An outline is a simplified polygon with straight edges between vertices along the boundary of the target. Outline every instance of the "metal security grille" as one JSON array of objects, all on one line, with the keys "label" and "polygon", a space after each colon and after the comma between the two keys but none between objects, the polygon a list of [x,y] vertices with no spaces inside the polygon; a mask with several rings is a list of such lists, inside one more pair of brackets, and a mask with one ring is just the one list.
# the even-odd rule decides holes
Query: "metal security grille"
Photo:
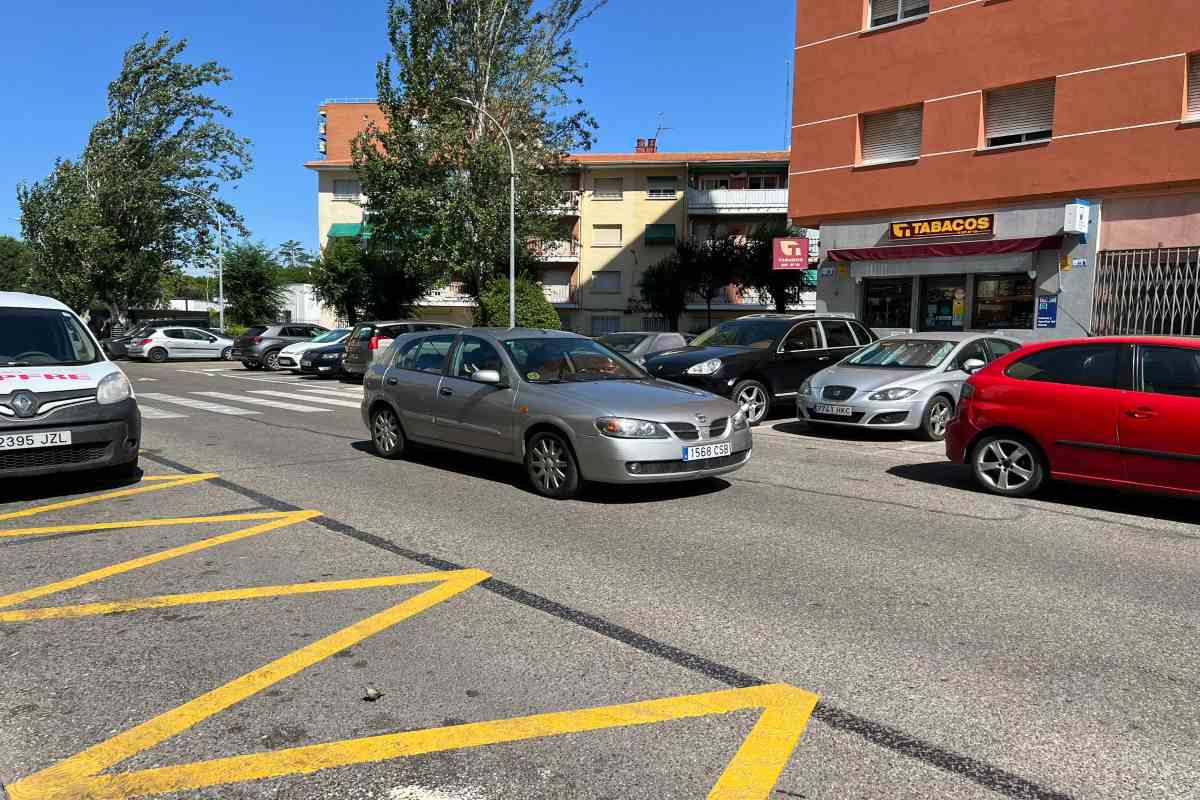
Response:
[{"label": "metal security grille", "polygon": [[1200,247],[1108,251],[1100,253],[1096,282],[1093,319],[1093,332],[1098,335],[1200,335]]}]

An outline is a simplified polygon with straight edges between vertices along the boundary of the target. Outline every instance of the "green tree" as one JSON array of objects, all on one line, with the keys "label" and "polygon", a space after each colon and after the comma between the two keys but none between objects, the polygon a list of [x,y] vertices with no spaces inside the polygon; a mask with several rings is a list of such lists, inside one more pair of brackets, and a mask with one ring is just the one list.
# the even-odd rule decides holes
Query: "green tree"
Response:
[{"label": "green tree", "polygon": [[311,279],[314,292],[320,301],[335,310],[339,318],[346,320],[352,326],[358,323],[362,311],[367,305],[370,294],[371,278],[365,263],[366,257],[360,245],[354,240],[342,238],[329,239],[323,252],[313,265]]},{"label": "green tree", "polygon": [[130,307],[155,304],[174,265],[206,259],[214,249],[212,234],[218,215],[227,226],[244,233],[244,224],[233,207],[215,196],[218,185],[238,181],[249,166],[248,143],[222,124],[232,111],[204,92],[230,79],[228,71],[213,61],[191,66],[178,60],[188,44],[163,35],[152,41],[142,38],[125,52],[120,73],[107,89],[107,115],[95,124],[79,159],[59,161],[46,180],[17,188],[23,235],[35,251],[34,282],[77,308],[96,302],[107,305],[114,319],[123,318]]},{"label": "green tree", "polygon": [[301,242],[293,239],[289,239],[281,244],[277,249],[277,255],[279,262],[288,268],[293,269],[310,266],[315,259],[303,246]]},{"label": "green tree", "polygon": [[740,269],[735,281],[742,287],[753,289],[769,297],[777,312],[785,313],[790,305],[800,304],[803,292],[816,290],[815,270],[774,270],[773,239],[780,237],[799,235],[797,231],[782,223],[764,225],[754,230],[746,242],[744,257],[739,260]]},{"label": "green tree", "polygon": [[34,260],[33,252],[27,243],[14,237],[0,235],[0,291],[24,291],[29,288]]},{"label": "green tree", "polygon": [[[523,264],[529,261],[529,242],[553,238],[562,196],[564,156],[571,151],[590,147],[595,122],[571,93],[583,75],[570,40],[578,25],[592,15],[604,0],[548,0],[535,10],[533,0],[462,0],[449,4],[436,0],[389,0],[388,12],[389,55],[377,66],[377,93],[386,124],[370,127],[354,144],[354,161],[365,195],[365,211],[372,227],[371,250],[386,253],[394,278],[382,285],[430,289],[454,276],[476,298],[493,275],[502,274],[508,263],[509,152],[492,115],[507,132],[515,152],[518,183],[517,242]],[[454,98],[465,98],[483,110],[458,105]],[[419,300],[420,294],[399,300],[403,304]]]},{"label": "green tree", "polygon": [[[516,322],[519,327],[552,329],[557,330],[561,328],[561,320],[553,305],[547,300],[541,286],[526,275],[518,275],[516,282]],[[475,325],[480,326],[508,327],[509,322],[509,282],[507,278],[498,278],[493,280],[483,289],[475,311]]]},{"label": "green tree", "polygon": [[691,291],[700,296],[706,304],[708,326],[712,327],[712,307],[714,300],[721,297],[726,287],[734,283],[743,269],[746,249],[739,237],[728,236],[697,244],[685,241],[677,245],[677,254],[689,280]]},{"label": "green tree", "polygon": [[682,267],[677,253],[673,253],[648,267],[643,273],[639,283],[639,289],[642,300],[653,312],[658,314],[666,320],[670,330],[677,331],[679,318],[686,310],[687,300],[691,287],[691,279]]},{"label": "green tree", "polygon": [[261,244],[241,243],[226,251],[224,266],[224,285],[227,302],[226,314],[228,319],[244,325],[275,321],[278,317],[283,303],[283,283],[280,278],[280,271],[271,251]]}]

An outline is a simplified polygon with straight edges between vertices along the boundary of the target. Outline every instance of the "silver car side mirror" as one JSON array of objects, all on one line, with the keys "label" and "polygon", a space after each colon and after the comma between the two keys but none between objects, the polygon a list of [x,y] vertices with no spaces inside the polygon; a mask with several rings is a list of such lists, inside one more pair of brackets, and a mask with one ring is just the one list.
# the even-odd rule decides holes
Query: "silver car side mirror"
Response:
[{"label": "silver car side mirror", "polygon": [[976,358],[972,358],[963,363],[962,368],[967,373],[972,374],[976,373],[986,365],[984,361]]},{"label": "silver car side mirror", "polygon": [[472,375],[471,379],[476,382],[494,385],[499,385],[501,382],[501,376],[498,370],[479,370]]}]

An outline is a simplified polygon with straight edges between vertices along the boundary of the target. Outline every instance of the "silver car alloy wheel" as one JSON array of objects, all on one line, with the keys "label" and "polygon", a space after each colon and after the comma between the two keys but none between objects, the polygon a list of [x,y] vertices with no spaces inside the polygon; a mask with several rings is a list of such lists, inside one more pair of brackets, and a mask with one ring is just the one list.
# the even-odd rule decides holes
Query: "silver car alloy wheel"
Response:
[{"label": "silver car alloy wheel", "polygon": [[1023,443],[1009,439],[997,439],[981,449],[976,456],[977,471],[982,480],[995,488],[1005,492],[1017,490],[1026,485],[1034,476],[1037,463],[1035,457]]},{"label": "silver car alloy wheel", "polygon": [[932,402],[932,406],[929,415],[929,424],[930,432],[939,439],[945,436],[947,426],[952,415],[952,410],[949,402],[944,399],[936,398]]},{"label": "silver car alloy wheel", "polygon": [[557,491],[567,481],[567,471],[570,467],[562,447],[556,440],[546,437],[538,440],[532,449],[530,465],[534,480],[546,491],[550,492]]},{"label": "silver car alloy wheel", "polygon": [[760,422],[766,415],[768,407],[767,396],[760,386],[752,384],[743,388],[738,394],[735,401],[741,409],[745,411],[748,421],[752,424]]},{"label": "silver car alloy wheel", "polygon": [[221,352],[221,360],[226,361],[232,360],[232,347],[225,347]]},{"label": "silver car alloy wheel", "polygon": [[393,414],[387,411],[383,411],[376,414],[374,422],[374,435],[376,444],[382,452],[389,453],[395,450],[399,443],[399,427]]},{"label": "silver car alloy wheel", "polygon": [[266,355],[264,362],[265,368],[269,371],[276,371],[279,367],[279,352],[271,352]]}]

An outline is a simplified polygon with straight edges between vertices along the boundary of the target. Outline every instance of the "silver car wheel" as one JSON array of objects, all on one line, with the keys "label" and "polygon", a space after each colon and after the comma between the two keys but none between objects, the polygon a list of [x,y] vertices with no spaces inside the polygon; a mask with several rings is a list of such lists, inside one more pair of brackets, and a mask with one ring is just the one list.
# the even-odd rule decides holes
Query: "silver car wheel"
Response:
[{"label": "silver car wheel", "polygon": [[393,413],[386,409],[375,414],[373,424],[373,436],[376,449],[380,454],[389,457],[396,453],[400,446],[402,436],[397,419]]},{"label": "silver car wheel", "polygon": [[764,390],[758,384],[750,384],[741,389],[737,395],[735,401],[741,409],[745,411],[748,421],[752,424],[760,422],[766,415],[768,408],[768,401]]},{"label": "silver car wheel", "polygon": [[929,408],[927,430],[929,437],[935,440],[940,440],[944,438],[948,424],[953,414],[952,406],[946,399],[938,397],[933,399]]},{"label": "silver car wheel", "polygon": [[232,360],[232,347],[225,347],[221,352],[220,358],[224,361],[228,361]]},{"label": "silver car wheel", "polygon": [[547,437],[539,439],[532,449],[531,460],[531,470],[534,478],[546,492],[557,492],[567,479],[567,472],[570,466],[565,457],[565,452],[559,443]]},{"label": "silver car wheel", "polygon": [[1018,491],[1033,479],[1037,464],[1035,457],[1023,443],[1009,439],[996,439],[980,449],[976,457],[977,473],[981,479],[992,487],[1003,492]]}]

